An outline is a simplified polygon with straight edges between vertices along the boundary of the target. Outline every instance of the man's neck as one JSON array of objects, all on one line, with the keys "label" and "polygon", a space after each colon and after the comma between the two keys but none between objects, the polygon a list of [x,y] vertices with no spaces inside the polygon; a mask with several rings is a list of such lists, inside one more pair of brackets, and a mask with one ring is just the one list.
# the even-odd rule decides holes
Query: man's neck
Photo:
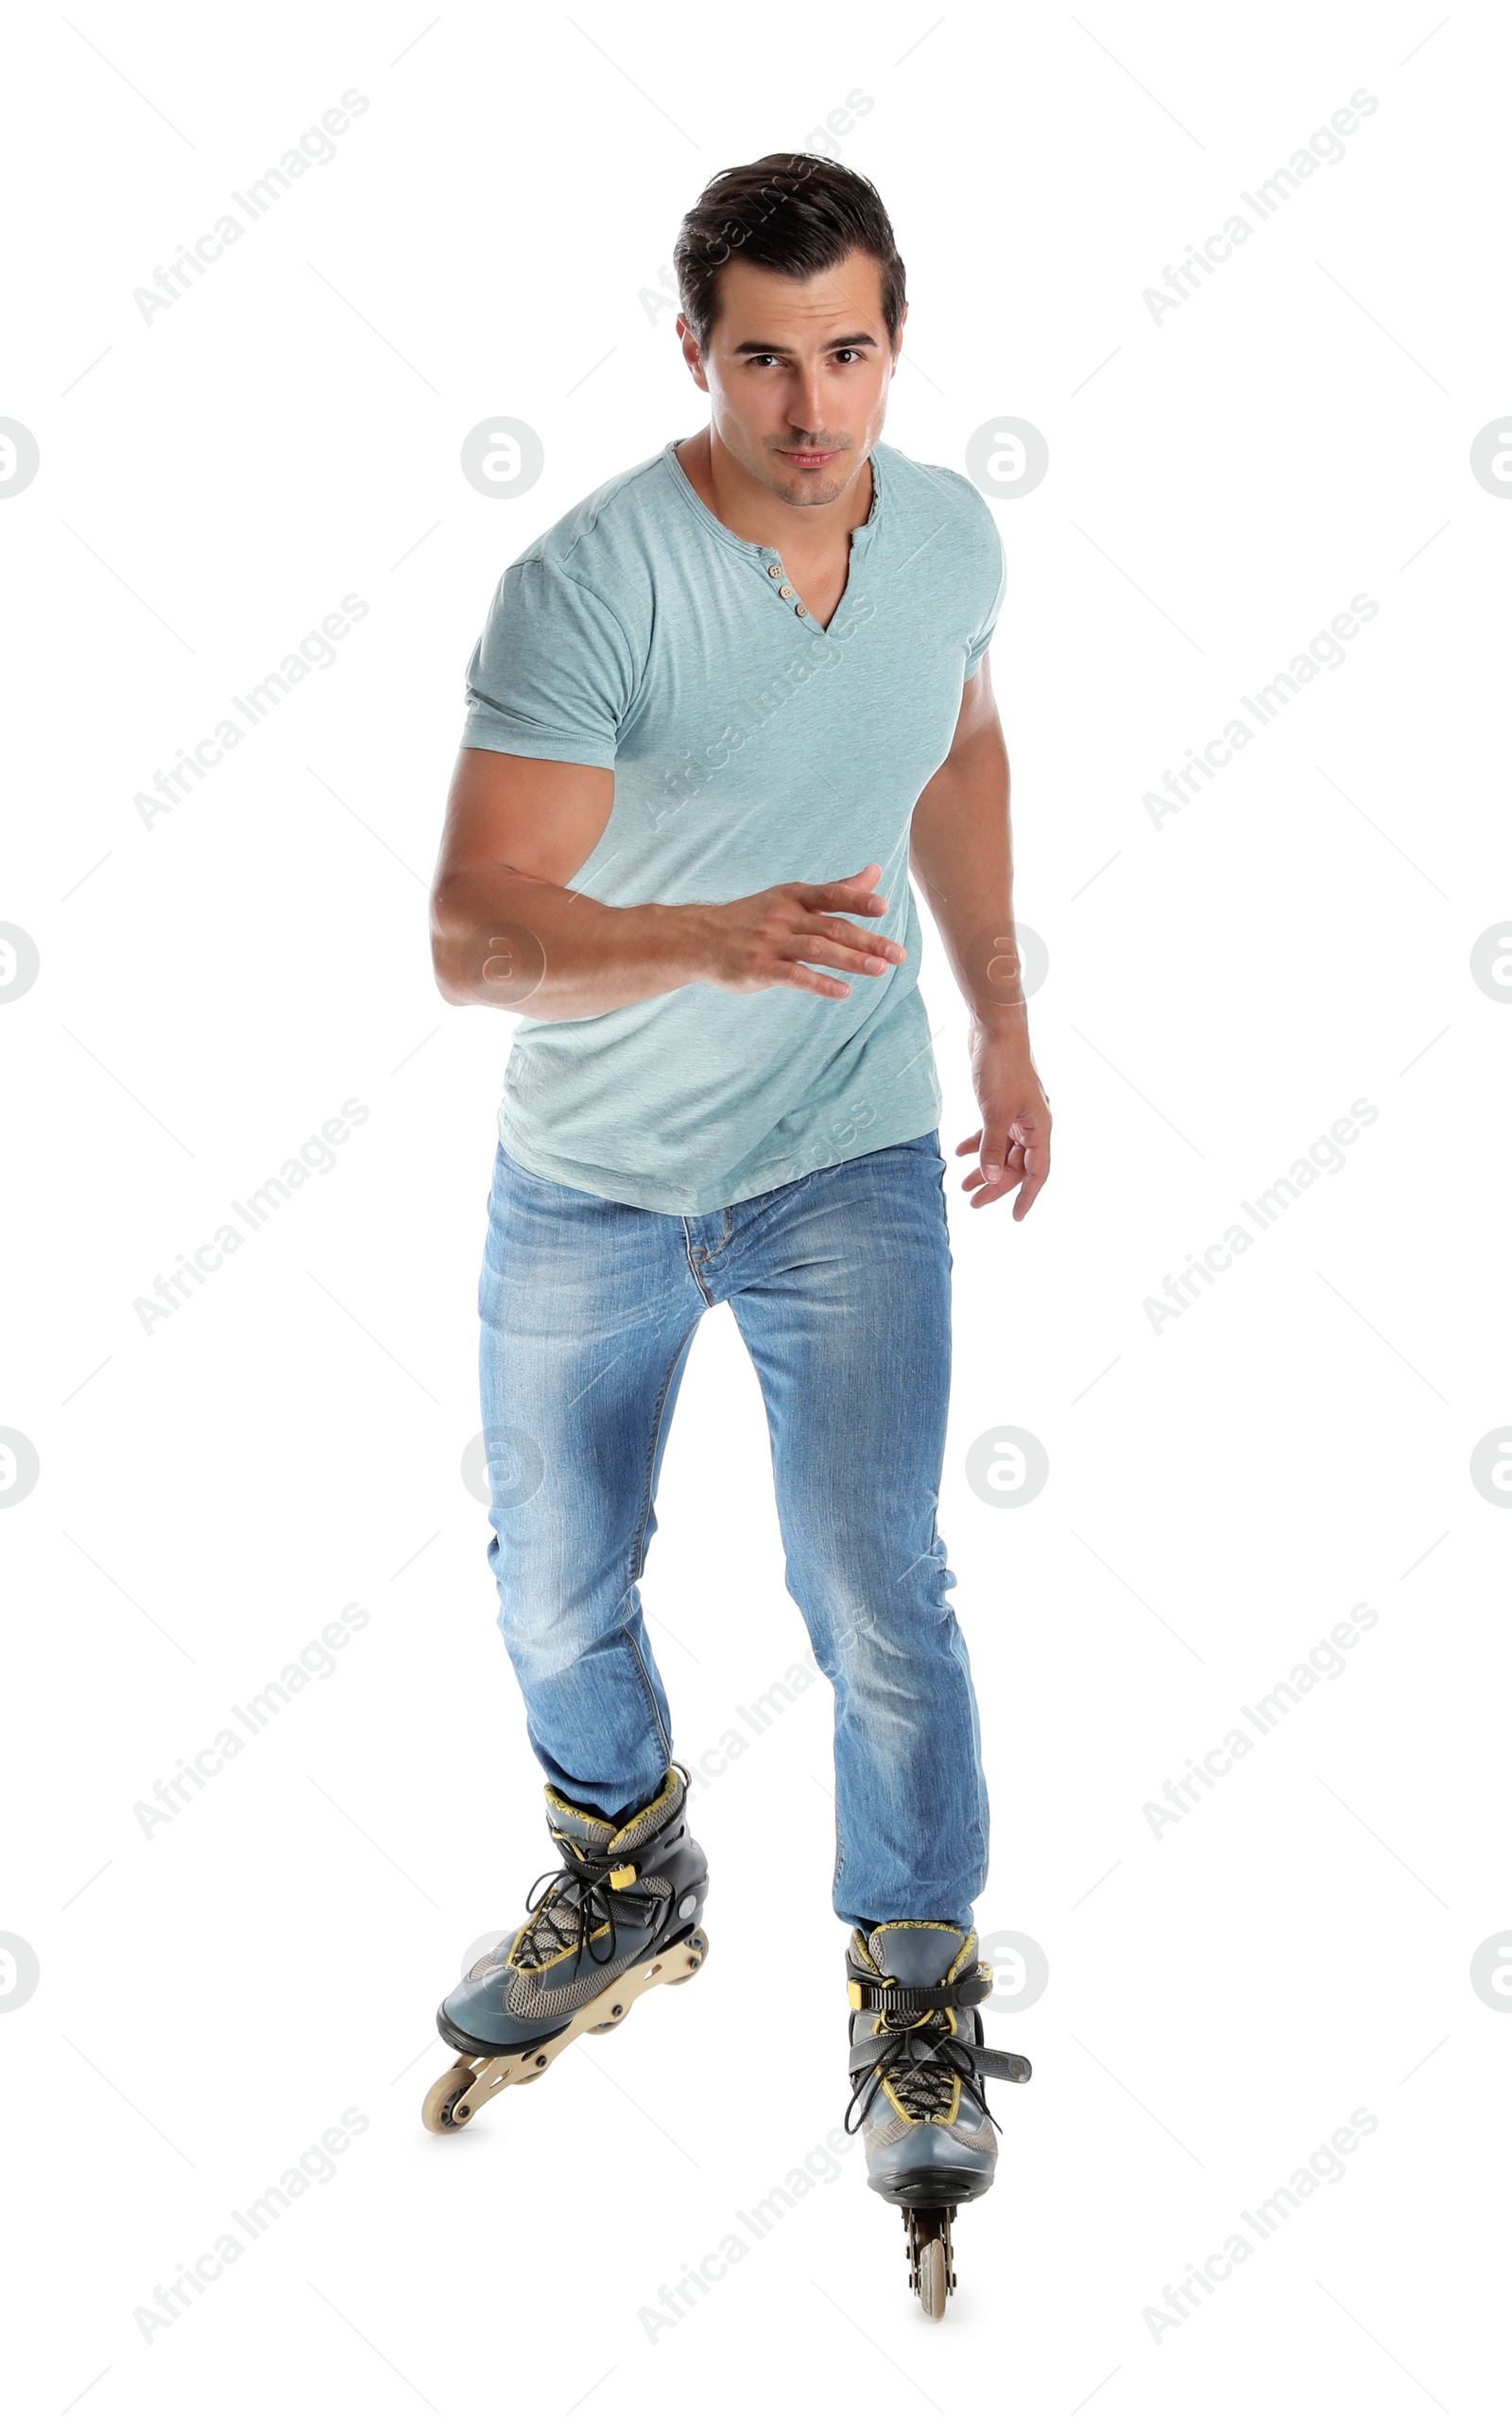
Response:
[{"label": "man's neck", "polygon": [[873,482],[869,453],[839,496],[822,505],[799,506],[787,503],[749,474],[707,427],[677,447],[678,460],[704,505],[738,537],[795,558],[821,556],[831,549],[844,554],[851,532],[867,522],[872,507]]}]

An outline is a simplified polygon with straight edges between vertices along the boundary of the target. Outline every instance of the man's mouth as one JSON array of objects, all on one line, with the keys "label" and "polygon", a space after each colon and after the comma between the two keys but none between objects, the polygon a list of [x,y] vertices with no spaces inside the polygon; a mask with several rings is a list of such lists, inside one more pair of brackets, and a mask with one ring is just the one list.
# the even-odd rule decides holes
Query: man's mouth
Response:
[{"label": "man's mouth", "polygon": [[799,469],[819,469],[834,459],[842,451],[836,448],[827,449],[810,449],[782,448],[778,452],[784,459]]}]

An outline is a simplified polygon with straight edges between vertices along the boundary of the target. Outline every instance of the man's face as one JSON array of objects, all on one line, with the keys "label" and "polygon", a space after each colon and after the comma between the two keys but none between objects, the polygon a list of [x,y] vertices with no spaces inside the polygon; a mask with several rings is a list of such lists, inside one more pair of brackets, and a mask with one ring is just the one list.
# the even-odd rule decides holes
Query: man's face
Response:
[{"label": "man's face", "polygon": [[881,265],[857,250],[833,269],[801,281],[731,256],[719,274],[719,315],[703,355],[681,316],[677,325],[693,376],[711,397],[713,425],[721,442],[743,467],[786,504],[827,506],[848,489],[881,433],[894,364],[881,305]]}]

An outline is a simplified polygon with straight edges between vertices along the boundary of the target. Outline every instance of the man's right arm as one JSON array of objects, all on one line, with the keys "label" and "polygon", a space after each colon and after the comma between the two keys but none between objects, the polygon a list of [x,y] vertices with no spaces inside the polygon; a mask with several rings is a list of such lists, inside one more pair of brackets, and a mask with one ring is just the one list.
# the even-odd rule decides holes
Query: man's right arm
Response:
[{"label": "man's right arm", "polygon": [[431,904],[432,959],[440,993],[450,1002],[526,1010],[532,1019],[558,1021],[597,1015],[698,981],[744,993],[782,984],[837,999],[850,994],[849,984],[808,967],[814,962],[863,976],[877,976],[903,957],[903,948],[855,924],[846,914],[880,916],[887,903],[871,888],[882,871],[873,863],[849,880],[817,886],[795,881],[729,904],[609,905],[569,888],[604,834],[613,804],[613,770],[464,748],[454,775]]}]

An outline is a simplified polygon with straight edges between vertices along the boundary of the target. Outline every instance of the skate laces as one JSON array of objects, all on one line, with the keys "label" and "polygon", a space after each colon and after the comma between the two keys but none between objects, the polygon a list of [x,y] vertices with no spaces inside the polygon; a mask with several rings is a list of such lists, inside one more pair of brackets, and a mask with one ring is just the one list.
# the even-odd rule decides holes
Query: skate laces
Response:
[{"label": "skate laces", "polygon": [[[854,2090],[844,2118],[845,2132],[853,2134],[863,2125],[885,2078],[900,2107],[918,2124],[930,2124],[945,2119],[953,2107],[957,2078],[993,2125],[998,2124],[988,2104],[983,2079],[976,2062],[976,2045],[950,2027],[940,2012],[917,2022],[892,2025],[885,2009],[872,2042],[861,2045],[871,2060],[870,2072]],[[936,1988],[897,1987],[902,2000],[914,2007],[926,1988],[948,1994],[948,1984]],[[951,2006],[942,1998],[941,2011]]]},{"label": "skate laces", "polygon": [[[618,1926],[622,1923],[643,1924],[653,1916],[670,1886],[643,1871],[679,1812],[692,1780],[685,1767],[673,1763],[656,1798],[621,1826],[593,1813],[582,1813],[548,1789],[548,1832],[570,1855],[567,1863],[538,1877],[527,1895],[527,1918],[510,1946],[507,1964],[538,1971],[571,1954],[577,1968],[587,1959],[595,1967],[612,1964],[618,1954]],[[608,1950],[597,1957],[590,1945],[607,1930]],[[614,1875],[625,1876],[616,1888]]]},{"label": "skate laces", "polygon": [[[571,1952],[578,1965],[586,1953],[595,1965],[611,1963],[617,1953],[617,1926],[624,1919],[625,1893],[610,1893],[608,1878],[620,1860],[606,1855],[601,1864],[587,1860],[552,1871],[537,1879],[527,1896],[528,1921],[516,1938],[510,1963],[540,1969]],[[596,1958],[590,1945],[606,1929],[610,1937],[607,1952]],[[616,1901],[623,1911],[616,1917]]]}]

